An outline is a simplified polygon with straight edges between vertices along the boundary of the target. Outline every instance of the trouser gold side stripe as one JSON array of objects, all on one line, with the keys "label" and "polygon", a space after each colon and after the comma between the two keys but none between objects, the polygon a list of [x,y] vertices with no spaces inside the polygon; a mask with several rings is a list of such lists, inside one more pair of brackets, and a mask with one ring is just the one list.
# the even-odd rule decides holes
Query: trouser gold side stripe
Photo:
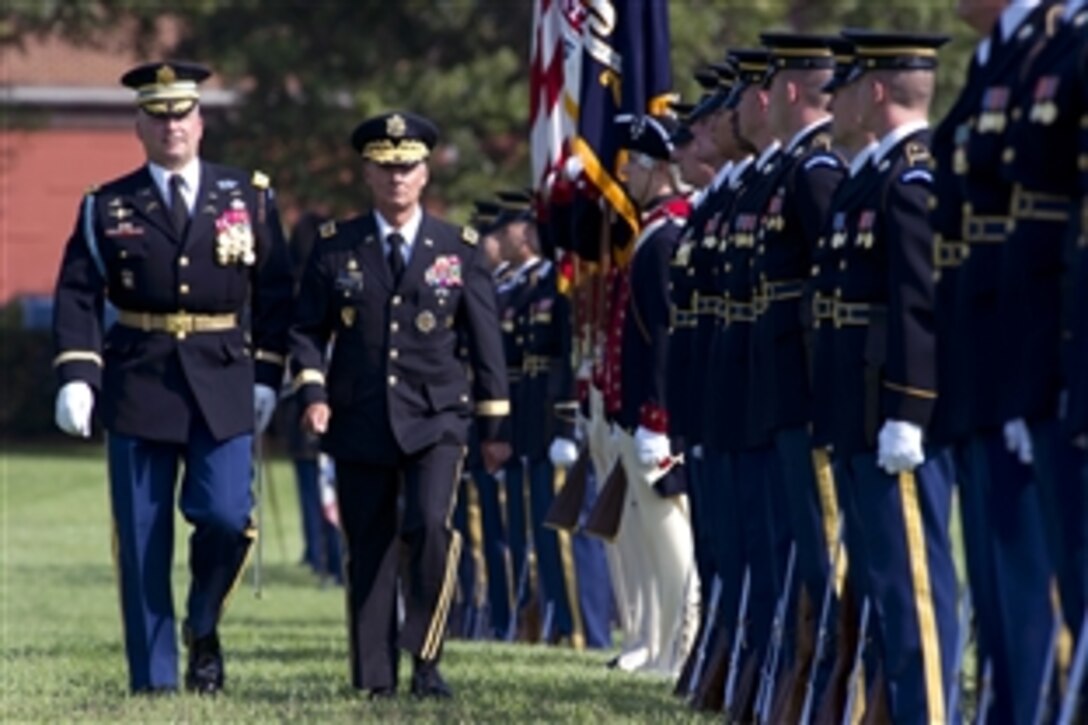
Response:
[{"label": "trouser gold side stripe", "polygon": [[1065,691],[1065,686],[1071,664],[1074,644],[1071,631],[1064,617],[1064,611],[1058,582],[1056,577],[1052,575],[1050,583],[1050,597],[1054,615],[1061,624],[1058,629],[1055,650],[1057,661],[1057,671],[1061,691]]},{"label": "trouser gold side stripe", "polygon": [[[585,648],[584,625],[580,608],[580,601],[577,570],[575,565],[572,541],[570,532],[556,529],[555,533],[558,539],[566,593],[572,620],[571,644],[574,649],[579,651]],[[557,495],[566,483],[567,469],[555,466],[553,476],[553,492]]]},{"label": "trouser gold side stripe", "polygon": [[476,574],[473,602],[478,607],[485,604],[488,581],[488,575],[484,553],[484,537],[480,497],[475,482],[470,478],[466,478],[465,483],[467,496],[466,513],[470,543]]},{"label": "trouser gold side stripe", "polygon": [[259,536],[259,532],[254,526],[250,525],[244,530],[243,535],[249,540],[243,560],[236,571],[235,576],[221,603],[216,622],[220,621],[241,581],[252,557],[254,549],[253,543]]},{"label": "trouser gold side stripe", "polygon": [[425,660],[432,660],[437,656],[443,637],[449,608],[456,584],[456,573],[461,551],[461,536],[451,525],[458,498],[458,483],[461,478],[466,448],[462,448],[462,455],[455,468],[446,520],[446,529],[450,534],[450,540],[443,583],[424,641],[420,657]]},{"label": "trouser gold side stripe", "polygon": [[837,597],[841,597],[848,565],[848,554],[844,545],[836,558],[837,539],[840,529],[841,513],[838,505],[833,471],[827,451],[821,448],[812,449],[812,457],[826,545],[828,549],[828,560],[834,568],[834,590]]},{"label": "trouser gold side stripe", "polygon": [[458,531],[452,530],[446,565],[446,571],[444,581],[420,656],[424,660],[432,660],[436,658],[441,645],[449,609],[455,587],[457,566],[461,554],[462,540]]},{"label": "trouser gold side stripe", "polygon": [[916,478],[912,472],[901,472],[898,479],[905,526],[906,539],[914,599],[914,606],[918,621],[922,650],[923,668],[929,723],[941,723],[946,722],[943,679],[941,672],[941,656],[927,558],[926,545],[919,503]]}]

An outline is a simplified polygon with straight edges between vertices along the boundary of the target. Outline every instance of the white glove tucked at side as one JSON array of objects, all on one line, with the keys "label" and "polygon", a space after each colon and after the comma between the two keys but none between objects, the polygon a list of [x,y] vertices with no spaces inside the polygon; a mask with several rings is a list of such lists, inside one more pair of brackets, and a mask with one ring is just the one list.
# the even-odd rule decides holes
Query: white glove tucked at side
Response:
[{"label": "white glove tucked at side", "polygon": [[58,392],[55,405],[55,420],[57,427],[67,434],[79,437],[89,437],[91,432],[91,416],[94,404],[94,394],[89,384],[83,381],[71,381],[62,386]]},{"label": "white glove tucked at side", "polygon": [[912,470],[923,463],[925,459],[922,442],[923,430],[915,424],[906,421],[886,420],[878,435],[878,451],[877,464],[889,474],[893,475]]},{"label": "white glove tucked at side", "polygon": [[257,383],[254,387],[254,403],[255,425],[255,433],[259,435],[263,434],[270,422],[276,406],[277,400],[277,394],[274,389],[266,385]]},{"label": "white glove tucked at side", "polygon": [[1007,449],[1016,456],[1023,465],[1031,465],[1033,461],[1033,447],[1029,429],[1022,417],[1005,423],[1003,431]]},{"label": "white glove tucked at side", "polygon": [[651,431],[639,425],[635,433],[634,438],[637,457],[642,464],[650,468],[654,468],[666,465],[671,457],[671,449],[668,436],[664,434]]},{"label": "white glove tucked at side", "polygon": [[557,437],[552,442],[549,448],[549,458],[552,464],[558,468],[568,468],[574,464],[578,456],[578,448],[574,441],[561,437]]}]

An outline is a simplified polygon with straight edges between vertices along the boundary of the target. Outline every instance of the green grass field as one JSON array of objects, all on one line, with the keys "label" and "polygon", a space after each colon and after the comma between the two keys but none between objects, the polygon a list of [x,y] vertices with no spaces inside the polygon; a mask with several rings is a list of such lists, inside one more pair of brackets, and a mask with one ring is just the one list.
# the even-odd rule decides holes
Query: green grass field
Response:
[{"label": "green grass field", "polygon": [[[72,449],[2,453],[0,461],[0,721],[207,721],[386,722],[395,721],[488,722],[710,722],[688,711],[670,693],[671,683],[606,670],[607,653],[581,653],[539,646],[449,642],[442,669],[457,693],[453,703],[416,702],[405,694],[390,702],[370,703],[349,687],[342,589],[320,587],[316,579],[296,563],[301,549],[294,480],[286,462],[273,463],[271,474],[279,516],[268,513],[264,553],[264,596],[256,599],[249,575],[235,594],[221,628],[227,659],[227,692],[211,700],[188,695],[153,699],[129,697],[120,633],[120,615],[111,555],[104,450],[89,444]],[[175,602],[182,613],[186,582],[186,525],[179,519],[174,569]],[[403,661],[402,683],[407,681],[408,663]]]}]

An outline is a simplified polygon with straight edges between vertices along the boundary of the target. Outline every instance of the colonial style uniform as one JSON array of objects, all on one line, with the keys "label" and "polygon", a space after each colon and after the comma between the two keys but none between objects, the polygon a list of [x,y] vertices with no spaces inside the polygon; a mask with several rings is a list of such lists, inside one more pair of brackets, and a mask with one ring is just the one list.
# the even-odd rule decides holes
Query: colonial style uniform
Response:
[{"label": "colonial style uniform", "polygon": [[[471,415],[476,414],[480,439],[495,440],[509,406],[493,284],[475,229],[457,228],[418,209],[404,230],[392,229],[377,211],[326,226],[304,277],[291,334],[292,366],[301,397],[308,404],[327,401],[332,412],[321,446],[335,459],[342,523],[348,548],[347,583],[352,685],[379,693],[396,686],[397,647],[410,651],[416,659],[417,674],[439,660],[462,542],[449,523]],[[368,164],[421,164],[438,135],[430,121],[409,113],[389,113],[361,123],[351,140]],[[404,603],[404,622],[397,628],[398,568],[402,541],[408,548],[409,575],[399,581]],[[458,336],[465,335],[472,377],[458,354]],[[326,343],[337,336],[331,360],[325,361]],[[403,513],[398,516],[398,494],[403,494]]]},{"label": "colonial style uniform", "polygon": [[[628,481],[628,504],[622,525],[635,516],[641,523],[643,536],[654,543],[646,549],[646,568],[640,583],[648,612],[644,642],[648,649],[648,669],[675,675],[687,654],[696,623],[687,621],[685,605],[695,603],[691,596],[696,593],[692,535],[681,481],[669,451],[653,465],[646,465],[639,452],[640,442],[646,436],[671,436],[667,399],[669,307],[669,264],[675,250],[681,227],[691,210],[685,198],[673,197],[653,200],[643,211],[642,225],[630,264],[630,291],[623,321],[621,344],[621,405],[617,416],[620,456]],[[621,142],[627,148],[657,160],[668,161],[671,157],[670,131],[660,119],[647,116],[617,118]]]},{"label": "colonial style uniform", "polygon": [[[224,681],[217,627],[225,601],[242,568],[255,533],[250,520],[255,383],[266,386],[273,399],[283,373],[286,325],[293,294],[286,247],[268,177],[193,159],[167,182],[167,170],[151,163],[87,193],[64,254],[56,286],[54,333],[58,354],[54,363],[62,389],[58,402],[63,409],[66,392],[86,385],[95,390],[100,418],[107,432],[111,498],[126,653],[132,690],[173,689],[177,684],[177,634],[170,580],[174,535],[174,499],[179,460],[185,461],[179,507],[194,529],[190,543],[191,585],[186,606],[185,636],[190,648],[186,685],[203,693],[218,690]],[[121,82],[137,90],[141,111],[153,117],[185,117],[198,103],[197,84],[210,74],[198,65],[153,63],[128,71]],[[119,310],[118,322],[104,331],[101,317],[106,299]],[[247,305],[251,319],[248,334],[239,321]]]},{"label": "colonial style uniform", "polygon": [[[881,138],[872,158],[877,172],[854,217],[846,222],[844,242],[835,280],[833,326],[835,412],[830,436],[845,488],[857,509],[862,528],[861,557],[868,569],[867,593],[872,603],[890,715],[895,722],[945,722],[946,692],[951,681],[956,639],[956,581],[948,532],[952,479],[947,459],[925,450],[920,466],[921,432],[930,418],[936,394],[933,317],[932,232],[926,212],[931,183],[926,123],[922,121],[901,124]],[[855,78],[872,69],[922,71],[936,67],[936,49],[946,37],[852,31],[843,34],[856,45]]]}]

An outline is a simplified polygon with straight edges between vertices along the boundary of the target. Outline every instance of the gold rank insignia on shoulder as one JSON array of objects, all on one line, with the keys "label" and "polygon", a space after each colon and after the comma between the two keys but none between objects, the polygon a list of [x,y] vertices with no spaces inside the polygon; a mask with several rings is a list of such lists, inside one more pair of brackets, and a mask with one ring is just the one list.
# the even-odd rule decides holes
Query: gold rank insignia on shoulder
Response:
[{"label": "gold rank insignia on shoulder", "polygon": [[100,188],[98,184],[92,184],[87,187],[85,191],[85,195],[91,195],[96,193]]},{"label": "gold rank insignia on shoulder", "polygon": [[268,188],[270,184],[270,180],[268,176],[259,170],[253,172],[251,179],[251,183],[255,188],[262,189]]},{"label": "gold rank insignia on shoulder", "polygon": [[466,226],[462,228],[461,239],[467,244],[471,246],[476,246],[479,240],[479,234],[474,228]]},{"label": "gold rank insignia on shoulder", "polygon": [[821,132],[815,136],[812,141],[812,148],[828,151],[832,150],[832,138],[830,134]]},{"label": "gold rank insignia on shoulder", "polygon": [[325,239],[332,237],[336,234],[337,230],[335,221],[329,221],[320,225],[319,230],[320,238]]},{"label": "gold rank insignia on shoulder", "polygon": [[925,145],[911,141],[905,148],[905,156],[909,165],[913,166],[923,163],[927,165],[931,156],[929,150]]}]

